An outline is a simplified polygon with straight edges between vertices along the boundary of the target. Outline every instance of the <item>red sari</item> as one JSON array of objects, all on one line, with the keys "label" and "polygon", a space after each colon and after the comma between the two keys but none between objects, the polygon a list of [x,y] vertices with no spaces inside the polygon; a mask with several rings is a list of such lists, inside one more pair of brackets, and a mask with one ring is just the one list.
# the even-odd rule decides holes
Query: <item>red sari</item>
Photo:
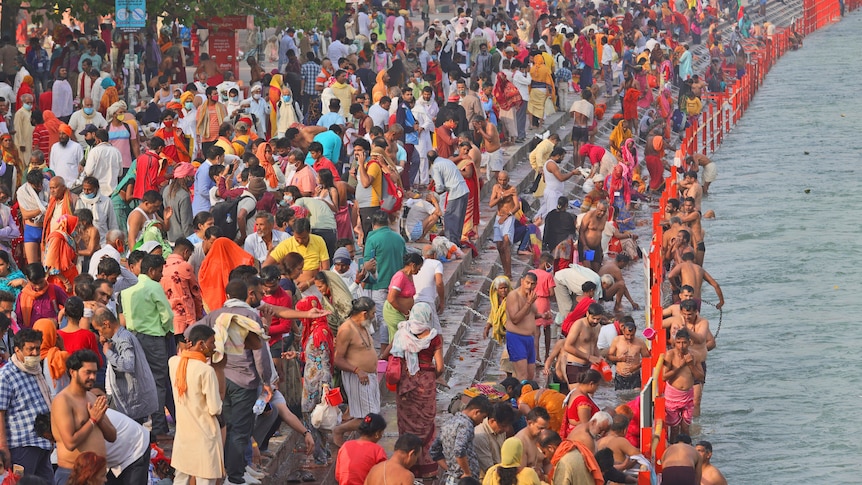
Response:
[{"label": "red sari", "polygon": [[[474,164],[471,177],[464,177],[469,189],[469,193],[466,214],[462,234],[462,241],[471,239],[471,234],[474,238],[476,234],[475,228],[477,228],[480,220],[480,214],[479,210],[480,202],[480,183],[477,169]],[[458,165],[459,171],[468,165],[465,164],[473,164],[473,160],[468,158],[460,161]],[[457,244],[457,242],[453,241],[452,242]]]}]

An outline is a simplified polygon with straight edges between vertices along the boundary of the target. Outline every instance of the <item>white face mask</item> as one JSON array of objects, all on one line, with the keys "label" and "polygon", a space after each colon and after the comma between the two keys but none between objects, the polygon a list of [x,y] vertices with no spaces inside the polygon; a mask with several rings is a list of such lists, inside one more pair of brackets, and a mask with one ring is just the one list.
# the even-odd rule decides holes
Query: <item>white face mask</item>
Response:
[{"label": "white face mask", "polygon": [[26,369],[33,371],[39,369],[40,363],[41,360],[39,356],[25,356],[24,359],[23,364]]},{"label": "white face mask", "polygon": [[254,100],[259,100],[261,96],[259,93],[253,93],[253,95],[252,95]]}]

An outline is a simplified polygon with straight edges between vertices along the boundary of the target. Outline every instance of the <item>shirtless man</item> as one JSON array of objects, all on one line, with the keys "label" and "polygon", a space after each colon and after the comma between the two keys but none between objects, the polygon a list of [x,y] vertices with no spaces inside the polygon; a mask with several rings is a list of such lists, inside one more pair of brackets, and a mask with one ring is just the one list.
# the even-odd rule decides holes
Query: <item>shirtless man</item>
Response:
[{"label": "shirtless man", "polygon": [[595,303],[590,305],[587,311],[587,316],[573,323],[563,345],[563,349],[566,360],[566,375],[569,386],[573,386],[578,382],[580,375],[588,370],[592,364],[599,362],[601,358],[597,345],[601,322],[604,312],[601,304]]},{"label": "shirtless man", "polygon": [[217,63],[208,57],[208,55],[205,59],[202,55],[197,69],[195,72],[195,78],[202,79],[205,84],[206,80],[220,74]]},{"label": "shirtless man", "polygon": [[380,413],[380,394],[377,377],[377,367],[378,355],[368,329],[375,317],[375,303],[370,297],[361,297],[353,301],[349,316],[341,326],[337,334],[335,343],[334,366],[342,371],[342,383],[350,404],[349,411],[351,419],[333,428],[333,441],[338,447],[343,443],[345,433],[358,430],[363,418],[370,413]]},{"label": "shirtless man", "polygon": [[609,413],[601,411],[592,416],[588,422],[577,425],[569,434],[568,439],[572,441],[576,441],[581,443],[588,447],[594,454],[597,450],[596,443],[609,432],[613,419]]},{"label": "shirtless man", "polygon": [[598,272],[599,276],[608,275],[614,276],[614,282],[611,286],[603,291],[602,301],[615,301],[614,311],[620,311],[622,308],[622,299],[624,295],[634,310],[638,310],[640,307],[632,298],[625,283],[621,269],[625,267],[632,259],[625,253],[618,253],[614,261],[609,261],[603,265]]},{"label": "shirtless man", "polygon": [[[482,159],[482,153],[479,147],[474,144],[471,138],[471,134],[469,132],[465,132],[458,135],[459,155],[451,159],[457,166],[463,159],[469,159],[473,162],[472,167],[476,174],[480,174],[480,170]],[[473,176],[465,172],[469,166],[465,166],[466,167],[460,170],[466,179]]]},{"label": "shirtless man", "polygon": [[695,262],[701,266],[703,263],[705,252],[704,231],[701,224],[701,213],[699,207],[695,207],[695,199],[691,197],[685,197],[680,214],[681,222],[688,227],[691,234],[692,244],[695,248]]},{"label": "shirtless man", "polygon": [[671,444],[665,451],[662,457],[663,472],[662,473],[662,485],[700,485],[702,482],[702,458],[691,444],[691,438],[685,434],[681,434],[669,440]]},{"label": "shirtless man", "polygon": [[703,377],[694,381],[694,409],[693,413],[695,417],[700,415],[700,409],[703,387],[707,370],[707,353],[716,347],[716,341],[709,328],[709,322],[699,315],[697,300],[691,299],[680,303],[680,317],[664,319],[662,323],[663,327],[670,329],[670,336],[674,335],[682,328],[686,328],[692,341],[688,351],[702,363]]},{"label": "shirtless man", "polygon": [[664,373],[667,384],[665,388],[666,412],[665,421],[669,429],[669,435],[671,442],[678,433],[687,434],[693,417],[694,405],[694,390],[695,382],[704,380],[704,372],[701,361],[690,351],[691,341],[690,333],[686,328],[682,328],[673,336],[673,348],[666,353],[664,364]]},{"label": "shirtless man", "polygon": [[521,462],[521,466],[533,468],[540,477],[544,477],[544,467],[543,469],[544,456],[540,453],[538,439],[541,432],[549,428],[550,416],[547,410],[542,407],[538,406],[531,409],[526,416],[526,426],[514,435],[523,443],[523,454]]},{"label": "shirtless man", "polygon": [[684,174],[683,180],[679,183],[680,187],[683,192],[683,197],[692,197],[695,201],[695,207],[699,212],[701,209],[701,204],[703,193],[702,187],[701,186],[697,179],[697,171],[689,171]]},{"label": "shirtless man", "polygon": [[719,470],[719,469],[710,463],[713,452],[712,444],[708,441],[700,441],[696,444],[695,449],[700,456],[702,461],[702,473],[699,485],[727,485],[727,481],[723,474]]},{"label": "shirtless man", "polygon": [[668,220],[669,225],[664,231],[662,235],[662,257],[666,269],[669,269],[673,258],[673,240],[684,227],[680,217],[675,215]]},{"label": "shirtless man", "polygon": [[516,187],[509,185],[510,179],[507,171],[501,171],[495,175],[497,182],[493,187],[488,207],[496,208],[496,215],[494,221],[494,227],[493,238],[499,253],[504,274],[511,278],[511,251],[514,240],[515,224],[514,215],[521,207]]},{"label": "shirtless man", "polygon": [[513,365],[515,377],[519,380],[533,380],[535,376],[535,341],[536,325],[535,318],[551,318],[550,311],[538,315],[534,303],[537,298],[536,290],[537,278],[533,273],[527,273],[521,279],[521,284],[517,290],[509,294],[507,298],[506,345],[510,361]]},{"label": "shirtless man", "polygon": [[[579,258],[589,268],[597,272],[601,268],[603,256],[603,251],[601,242],[603,233],[607,220],[607,204],[603,202],[596,203],[596,209],[585,214],[580,224],[578,239]],[[588,261],[585,255],[585,250],[592,250],[594,253],[593,259]]]},{"label": "shirtless man", "polygon": [[712,278],[710,274],[694,261],[695,257],[691,252],[682,255],[682,262],[678,264],[668,273],[667,277],[674,284],[676,276],[680,278],[680,282],[679,286],[690,286],[693,290],[693,298],[700,301],[702,292],[702,285],[704,281],[710,284],[715,290],[719,301],[716,305],[716,309],[721,309],[724,304],[724,300],[722,291],[718,283]]},{"label": "shirtless man", "polygon": [[94,387],[98,366],[98,356],[90,350],[79,350],[69,357],[66,364],[70,375],[70,384],[55,397],[51,406],[52,424],[52,434],[56,438],[58,467],[55,473],[54,484],[65,485],[68,479],[76,459],[81,453],[89,451],[102,457],[106,456],[106,441],[113,443],[116,439],[116,431],[111,422],[105,415],[108,406],[106,396],[96,397],[88,392]]},{"label": "shirtless man", "polygon": [[[663,318],[674,317],[681,317],[680,304],[683,301],[693,299],[694,291],[693,287],[686,285],[681,285],[679,293],[679,302],[671,305],[663,309]],[[696,300],[699,308],[700,305],[700,301]]]},{"label": "shirtless man", "polygon": [[296,125],[287,129],[285,133],[285,137],[292,147],[300,149],[304,151],[308,151],[309,145],[314,141],[314,137],[318,134],[327,131],[328,127],[314,126],[308,126]]},{"label": "shirtless man", "polygon": [[499,133],[495,126],[484,118],[478,116],[473,118],[472,123],[475,132],[482,137],[485,151],[488,157],[488,162],[486,170],[486,176],[489,181],[495,178],[497,173],[503,170],[505,166],[505,161],[501,147]]},{"label": "shirtless man", "polygon": [[625,437],[629,423],[631,418],[621,414],[615,414],[608,435],[601,439],[597,443],[597,449],[609,448],[613,453],[614,459],[614,467],[622,471],[629,469],[639,462],[631,459],[632,456],[640,455],[641,451],[630,443]]},{"label": "shirtless man", "polygon": [[695,256],[695,250],[691,243],[691,233],[685,229],[681,229],[676,236],[671,242],[671,248],[670,252],[674,263],[679,265],[682,261],[682,255],[689,253]]},{"label": "shirtless man", "polygon": [[641,379],[640,371],[643,358],[649,358],[651,354],[644,340],[636,336],[637,327],[633,321],[621,321],[622,334],[614,338],[608,353],[607,360],[612,363],[616,363],[616,373],[614,377],[614,390],[640,389]]},{"label": "shirtless man", "polygon": [[365,482],[367,484],[408,485],[413,485],[415,477],[410,470],[416,463],[422,451],[422,440],[413,434],[406,433],[400,436],[394,446],[394,450],[391,458],[372,467],[367,476]]},{"label": "shirtless man", "polygon": [[679,199],[675,198],[669,199],[665,208],[665,212],[662,217],[661,224],[666,227],[671,223],[671,219],[675,216],[677,216],[680,209],[680,203]]}]

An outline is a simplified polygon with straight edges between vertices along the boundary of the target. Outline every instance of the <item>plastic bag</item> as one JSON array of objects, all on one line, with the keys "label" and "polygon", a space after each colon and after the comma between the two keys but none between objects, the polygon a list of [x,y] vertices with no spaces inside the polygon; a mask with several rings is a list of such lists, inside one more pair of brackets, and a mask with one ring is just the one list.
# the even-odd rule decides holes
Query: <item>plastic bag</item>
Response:
[{"label": "plastic bag", "polygon": [[[336,407],[330,406],[325,399],[316,405],[311,414],[311,425],[318,429],[331,430],[336,426],[341,423],[341,411]],[[323,395],[326,395],[328,391],[328,386],[324,386]]]}]

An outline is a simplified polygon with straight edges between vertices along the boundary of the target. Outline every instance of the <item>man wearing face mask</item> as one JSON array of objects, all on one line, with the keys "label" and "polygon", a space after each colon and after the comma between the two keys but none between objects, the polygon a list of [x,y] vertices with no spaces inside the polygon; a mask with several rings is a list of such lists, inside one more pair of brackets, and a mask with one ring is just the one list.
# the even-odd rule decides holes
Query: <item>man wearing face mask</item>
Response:
[{"label": "man wearing face mask", "polygon": [[[79,135],[83,134],[84,130],[90,125],[94,127],[93,134],[96,129],[107,127],[107,122],[100,112],[95,110],[93,100],[88,96],[83,99],[82,104],[82,108],[72,114],[68,123],[74,133]],[[86,151],[89,145],[84,137],[74,136],[75,140],[83,147]]]},{"label": "man wearing face mask", "polygon": [[98,229],[101,236],[100,244],[105,245],[105,237],[110,230],[115,229],[119,229],[115,211],[114,212],[113,203],[109,196],[100,193],[100,185],[99,180],[92,176],[88,176],[83,179],[82,190],[75,207],[76,211],[80,209],[89,209],[93,215],[93,225]]},{"label": "man wearing face mask", "polygon": [[[83,139],[88,145],[88,152],[82,174],[84,177],[91,176],[95,177],[99,180],[100,193],[109,198],[113,192],[112,187],[116,187],[122,170],[122,153],[109,142],[109,132],[103,128],[98,130],[94,125],[89,125],[78,135],[83,135]],[[89,147],[91,140],[94,146]]]},{"label": "man wearing face mask", "polygon": [[196,133],[200,136],[202,151],[207,154],[210,147],[212,147],[218,139],[219,135],[219,128],[227,116],[226,106],[219,101],[218,89],[211,86],[206,88],[206,103],[198,108],[196,116]]},{"label": "man wearing face mask", "polygon": [[34,97],[30,94],[24,94],[21,98],[21,105],[15,114],[13,124],[15,129],[14,142],[18,149],[22,160],[29,161],[33,144],[33,137],[34,127],[31,122],[31,114],[33,107]]},{"label": "man wearing face mask", "polygon": [[49,159],[49,166],[57,176],[61,176],[69,187],[73,186],[78,177],[80,166],[84,160],[84,156],[83,149],[79,143],[71,141],[72,129],[68,124],[61,124],[59,128],[59,141],[51,147]]},{"label": "man wearing face mask", "polygon": [[244,100],[241,105],[245,109],[248,114],[253,115],[256,120],[254,124],[254,131],[261,136],[266,134],[265,120],[269,119],[271,111],[271,104],[262,98],[262,88],[260,84],[256,84],[251,87],[251,98]]},{"label": "man wearing face mask", "polygon": [[14,353],[9,364],[0,369],[0,450],[5,456],[5,462],[22,465],[28,473],[53,483],[53,470],[51,462],[51,453],[54,447],[49,441],[36,435],[34,425],[36,416],[50,412],[51,395],[40,364],[41,332],[30,329],[22,329],[14,336]]}]

